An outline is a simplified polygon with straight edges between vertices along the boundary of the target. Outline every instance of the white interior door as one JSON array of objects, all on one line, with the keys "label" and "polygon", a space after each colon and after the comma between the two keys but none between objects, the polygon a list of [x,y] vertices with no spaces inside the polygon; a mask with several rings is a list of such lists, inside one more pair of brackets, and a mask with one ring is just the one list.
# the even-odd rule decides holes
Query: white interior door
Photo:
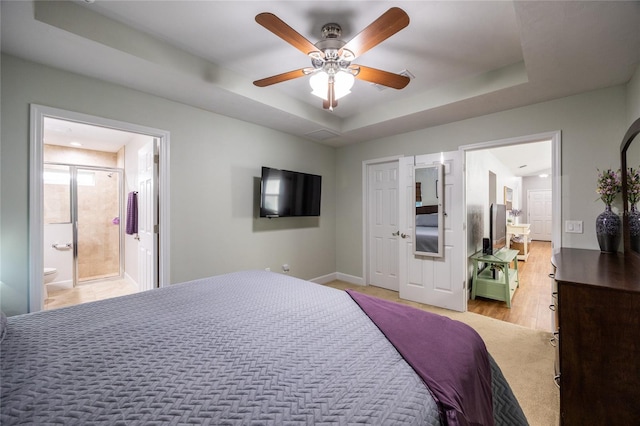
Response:
[{"label": "white interior door", "polygon": [[139,238],[138,251],[138,279],[141,292],[157,287],[158,268],[157,261],[158,234],[156,228],[157,222],[157,210],[155,200],[157,200],[157,187],[155,177],[157,173],[157,165],[155,161],[157,157],[157,140],[153,139],[138,150],[138,234]]},{"label": "white interior door", "polygon": [[530,238],[534,240],[547,241],[552,241],[552,215],[553,207],[552,198],[552,190],[529,190],[527,204],[530,227]]},{"label": "white interior door", "polygon": [[[467,302],[465,265],[464,226],[464,215],[462,177],[462,157],[459,151],[454,152],[406,157],[400,160],[399,175],[400,198],[399,211],[400,234],[407,237],[399,239],[399,292],[401,298],[458,311],[466,311]],[[428,165],[440,162],[444,161],[444,256],[440,258],[432,257],[418,256],[413,253],[413,215],[415,215],[415,200],[413,196],[414,178],[413,165]]]},{"label": "white interior door", "polygon": [[367,197],[368,203],[368,241],[367,245],[368,253],[368,276],[369,284],[395,291],[399,291],[398,275],[398,161],[367,165],[368,193]]}]

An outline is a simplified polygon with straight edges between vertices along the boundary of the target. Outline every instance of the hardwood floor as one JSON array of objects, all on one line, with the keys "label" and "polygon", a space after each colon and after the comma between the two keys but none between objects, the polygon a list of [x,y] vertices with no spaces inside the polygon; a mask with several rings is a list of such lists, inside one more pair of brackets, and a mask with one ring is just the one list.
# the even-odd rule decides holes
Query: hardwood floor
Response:
[{"label": "hardwood floor", "polygon": [[[527,261],[519,261],[518,267],[519,271],[520,285],[514,294],[511,304],[511,309],[506,307],[506,303],[478,297],[474,300],[468,299],[468,311],[534,329],[552,332],[552,312],[548,309],[552,302],[551,296],[552,279],[547,276],[552,272],[551,259],[551,242],[534,241],[530,245],[530,254]],[[398,292],[388,290],[372,286],[363,287],[341,281],[333,281],[325,285],[340,289],[354,288],[366,293],[380,298],[412,305],[420,305],[420,304],[399,299]]]},{"label": "hardwood floor", "polygon": [[552,280],[548,275],[552,272],[551,259],[551,242],[533,241],[530,245],[530,254],[527,261],[519,261],[518,267],[519,273],[519,287],[515,292],[511,304],[511,309],[506,307],[506,303],[478,297],[474,300],[468,300],[468,311],[531,328],[546,331],[552,331],[552,313],[548,308],[552,303],[551,294]]}]

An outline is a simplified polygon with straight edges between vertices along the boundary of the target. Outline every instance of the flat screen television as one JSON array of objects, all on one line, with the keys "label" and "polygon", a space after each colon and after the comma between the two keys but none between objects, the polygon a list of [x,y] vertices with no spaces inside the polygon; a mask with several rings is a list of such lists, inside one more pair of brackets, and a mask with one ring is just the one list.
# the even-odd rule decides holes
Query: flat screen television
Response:
[{"label": "flat screen television", "polygon": [[506,214],[506,205],[493,203],[490,207],[490,240],[491,254],[494,254],[506,246],[507,229]]},{"label": "flat screen television", "polygon": [[260,213],[260,217],[266,217],[270,218],[281,217],[312,216],[320,216],[321,196],[322,177],[317,175],[277,169],[268,167],[262,167],[261,180]]}]

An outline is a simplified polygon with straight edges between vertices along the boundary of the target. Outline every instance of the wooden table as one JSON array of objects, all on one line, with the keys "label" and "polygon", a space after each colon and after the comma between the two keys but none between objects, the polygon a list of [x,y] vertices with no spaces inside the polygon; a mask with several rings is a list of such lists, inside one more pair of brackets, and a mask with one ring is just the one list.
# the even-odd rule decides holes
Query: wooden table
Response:
[{"label": "wooden table", "polygon": [[[508,308],[510,308],[512,298],[516,288],[519,286],[518,279],[518,263],[517,258],[519,251],[504,248],[492,255],[484,254],[480,251],[471,256],[474,266],[472,286],[472,300],[479,296],[506,302]],[[485,268],[479,271],[480,263],[486,264]],[[514,267],[510,268],[513,261]]]},{"label": "wooden table", "polygon": [[507,248],[510,248],[511,241],[511,237],[515,235],[522,235],[524,242],[523,253],[522,255],[518,254],[518,260],[526,261],[529,255],[528,248],[528,240],[530,233],[530,224],[507,224]]}]

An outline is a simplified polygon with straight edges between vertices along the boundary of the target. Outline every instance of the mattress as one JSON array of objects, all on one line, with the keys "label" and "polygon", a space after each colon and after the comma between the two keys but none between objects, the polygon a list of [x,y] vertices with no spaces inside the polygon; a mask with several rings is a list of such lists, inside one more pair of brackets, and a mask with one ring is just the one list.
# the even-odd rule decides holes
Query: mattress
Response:
[{"label": "mattress", "polygon": [[[256,424],[267,425],[294,424],[442,424],[437,404],[423,381],[349,295],[344,292],[283,275],[261,271],[247,271],[203,279],[128,296],[61,309],[8,318],[6,335],[1,344],[1,421],[2,425],[25,424],[145,424]],[[492,361],[495,424],[527,424],[517,402],[497,365]]]}]

